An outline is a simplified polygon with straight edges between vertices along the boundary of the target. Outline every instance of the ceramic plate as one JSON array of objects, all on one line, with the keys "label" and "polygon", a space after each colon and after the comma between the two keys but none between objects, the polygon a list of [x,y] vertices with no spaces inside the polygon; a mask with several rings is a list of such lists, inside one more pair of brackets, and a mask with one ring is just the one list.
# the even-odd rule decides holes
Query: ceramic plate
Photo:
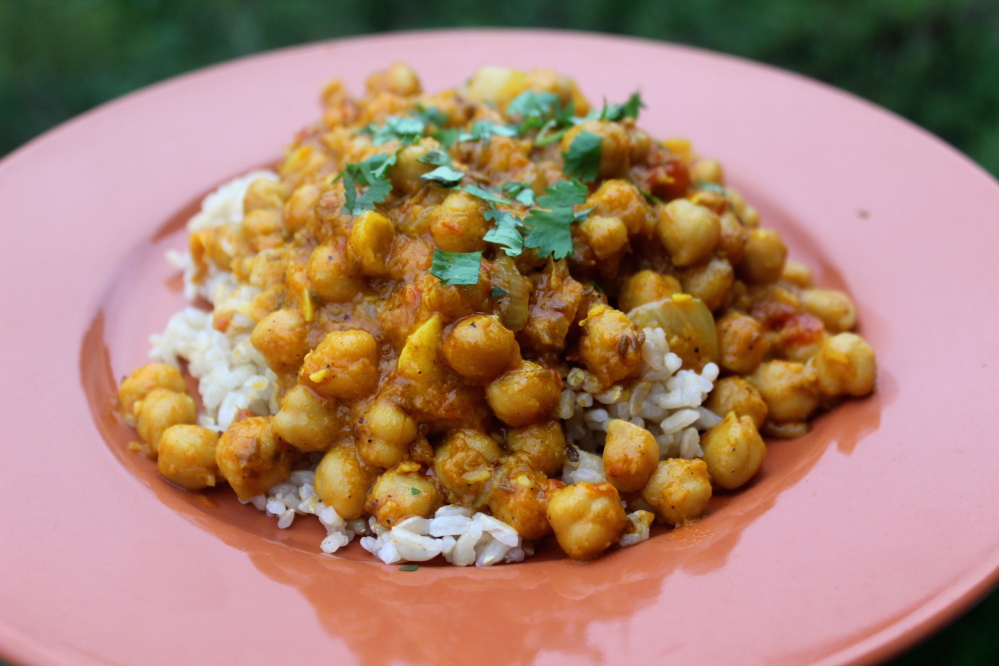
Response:
[{"label": "ceramic plate", "polygon": [[[999,384],[999,320],[993,294],[999,279],[999,185],[973,163],[928,134],[881,109],[815,82],[748,62],[675,46],[593,35],[513,30],[407,34],[325,43],[239,60],[153,86],[78,117],[0,162],[4,444],[0,467],[0,654],[23,664],[184,664],[221,658],[230,663],[565,663],[868,663],[896,653],[945,623],[992,587],[999,568],[999,464],[992,421]],[[124,449],[131,436],[112,416],[115,381],[145,361],[148,339],[182,303],[178,274],[162,259],[165,250],[183,246],[182,224],[206,191],[238,174],[277,161],[296,130],[319,117],[318,91],[335,76],[360,92],[366,74],[399,60],[413,64],[428,91],[453,86],[480,65],[545,66],[574,76],[590,99],[620,100],[640,88],[648,106],[641,123],[656,136],[687,136],[701,154],[721,160],[730,180],[787,240],[793,258],[813,265],[820,285],[847,289],[858,306],[862,333],[877,351],[881,371],[878,393],[818,419],[810,436],[773,443],[762,474],[749,489],[714,502],[707,519],[585,565],[570,563],[550,549],[526,564],[485,569],[424,566],[411,573],[378,563],[356,546],[337,557],[317,553],[320,527],[302,520],[288,530],[219,492],[202,499],[165,484],[150,463]]]}]

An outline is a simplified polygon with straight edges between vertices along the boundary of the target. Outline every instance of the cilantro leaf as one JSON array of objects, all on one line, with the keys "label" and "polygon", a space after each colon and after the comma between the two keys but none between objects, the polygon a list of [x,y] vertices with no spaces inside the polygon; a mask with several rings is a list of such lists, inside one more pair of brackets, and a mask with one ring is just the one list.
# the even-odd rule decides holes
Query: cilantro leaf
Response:
[{"label": "cilantro leaf", "polygon": [[490,291],[490,297],[496,298],[504,296],[508,294],[509,292],[498,286],[493,286]]},{"label": "cilantro leaf", "polygon": [[556,260],[564,258],[572,253],[573,247],[571,233],[571,226],[574,216],[571,208],[559,208],[553,211],[534,209],[525,220],[525,224],[529,226],[524,239],[524,246],[530,248],[536,248],[539,256],[543,258],[551,254]]},{"label": "cilantro leaf", "polygon": [[432,135],[441,145],[448,149],[450,149],[459,139],[463,133],[461,130],[452,128],[446,128],[437,131]]},{"label": "cilantro leaf", "polygon": [[607,104],[606,99],[600,113],[597,119],[617,122],[629,117],[637,120],[640,108],[645,108],[645,105],[641,98],[640,93],[636,92],[630,95],[628,101],[623,104]]},{"label": "cilantro leaf", "polygon": [[546,189],[546,194],[538,198],[538,204],[545,208],[553,209],[561,207],[570,207],[579,204],[585,203],[587,192],[587,187],[577,180],[572,180],[568,181],[560,181],[553,186]]},{"label": "cilantro leaf", "polygon": [[513,197],[518,202],[529,207],[534,205],[535,201],[534,191],[528,184],[517,182],[508,182],[503,185],[501,189],[505,193]]},{"label": "cilantro leaf", "polygon": [[418,570],[419,566],[415,564],[408,564],[410,565],[403,566],[399,568],[399,571],[404,572],[410,572]]},{"label": "cilantro leaf", "polygon": [[623,105],[624,116],[633,118],[637,120],[640,108],[646,108],[639,91],[630,95],[628,101]]},{"label": "cilantro leaf", "polygon": [[457,186],[464,177],[464,173],[455,169],[450,166],[440,166],[433,170],[420,176],[421,180],[426,181],[445,188],[452,188]]},{"label": "cilantro leaf", "polygon": [[563,170],[566,175],[575,176],[585,182],[592,182],[599,176],[602,140],[598,135],[582,130],[573,140],[567,152],[563,152],[564,164]]},{"label": "cilantro leaf", "polygon": [[448,116],[438,109],[432,106],[426,107],[421,104],[417,104],[411,115],[427,124],[432,124],[442,128],[448,123]]},{"label": "cilantro leaf", "polygon": [[410,490],[411,494],[414,495],[420,494],[421,492],[420,490],[414,487],[411,487]]},{"label": "cilantro leaf", "polygon": [[[374,210],[375,204],[383,202],[392,190],[392,186],[387,177],[387,171],[396,161],[396,154],[377,153],[360,163],[348,164],[342,175],[344,183],[345,201],[343,212],[352,215],[359,215],[368,210]],[[367,190],[358,196],[357,185],[366,186]]]},{"label": "cilantro leaf", "polygon": [[531,117],[543,117],[553,115],[559,111],[560,103],[557,95],[548,91],[538,92],[529,90],[520,94],[509,103],[506,109],[506,114],[510,116],[520,116],[525,119]]},{"label": "cilantro leaf", "polygon": [[723,196],[727,196],[727,190],[722,186],[712,182],[703,180],[699,180],[698,183],[700,189],[714,192]]},{"label": "cilantro leaf", "polygon": [[353,179],[345,178],[344,182],[345,192],[345,201],[344,212],[353,215],[359,215],[369,210],[374,210],[375,204],[383,202],[392,189],[391,183],[384,180],[377,180],[358,197]]},{"label": "cilantro leaf", "polygon": [[586,202],[587,187],[577,180],[561,181],[546,189],[546,194],[538,198],[538,204],[551,210],[532,209],[523,222],[528,228],[525,234],[524,247],[537,249],[539,256],[543,258],[551,254],[556,260],[564,258],[573,252],[571,230],[572,222],[583,220],[592,208],[575,214],[573,206]]},{"label": "cilantro leaf", "polygon": [[402,145],[410,145],[420,140],[424,135],[426,124],[424,120],[414,117],[387,116],[381,126],[376,126],[372,123],[362,128],[360,132],[372,135],[372,142],[376,147],[393,140],[399,140]]},{"label": "cilantro leaf", "polygon": [[418,162],[435,166],[451,166],[451,158],[446,152],[439,150],[433,150],[417,158]]},{"label": "cilantro leaf", "polygon": [[478,121],[473,124],[470,132],[460,134],[458,141],[466,141],[483,140],[487,146],[492,136],[495,135],[509,137],[513,137],[517,136],[518,132],[516,128],[509,126],[495,124],[490,121]]},{"label": "cilantro leaf", "polygon": [[470,285],[478,283],[482,252],[460,253],[453,253],[434,249],[432,260],[432,265],[429,272],[440,279],[444,285]]},{"label": "cilantro leaf", "polygon": [[475,185],[466,185],[459,188],[463,191],[491,203],[507,204],[511,204],[512,202],[496,195]]},{"label": "cilantro leaf", "polygon": [[511,257],[518,256],[523,252],[524,240],[520,230],[523,225],[522,220],[508,213],[491,208],[484,213],[485,220],[494,221],[495,226],[484,235],[484,240],[502,246],[504,253]]}]

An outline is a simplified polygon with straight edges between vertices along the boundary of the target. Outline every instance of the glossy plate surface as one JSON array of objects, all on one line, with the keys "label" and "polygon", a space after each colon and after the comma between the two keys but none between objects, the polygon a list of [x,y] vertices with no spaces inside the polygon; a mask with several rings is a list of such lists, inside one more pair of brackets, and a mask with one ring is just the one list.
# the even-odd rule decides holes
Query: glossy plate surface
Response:
[{"label": "glossy plate surface", "polygon": [[[919,129],[865,102],[803,78],[732,58],[649,42],[568,33],[480,31],[408,34],[325,43],[241,60],[178,78],[128,96],[62,126],[0,162],[3,441],[0,482],[0,655],[24,664],[184,664],[215,657],[239,664],[306,663],[605,663],[865,663],[890,656],[950,619],[995,584],[999,564],[999,464],[992,424],[999,387],[999,319],[992,294],[999,281],[999,185],[970,161]],[[318,118],[318,92],[327,80],[341,76],[358,93],[367,74],[401,59],[413,65],[429,91],[452,87],[480,65],[545,66],[574,76],[591,100],[620,100],[639,87],[648,106],[640,123],[658,137],[685,136],[701,154],[721,160],[731,183],[762,211],[763,224],[781,230],[795,258],[812,264],[821,285],[846,288],[858,305],[862,333],[877,351],[881,372],[878,394],[820,418],[807,438],[773,443],[762,475],[749,489],[715,501],[706,520],[583,566],[566,562],[553,547],[526,564],[481,570],[426,566],[409,573],[376,563],[355,545],[340,558],[318,554],[319,528],[301,521],[288,530],[219,492],[202,499],[166,485],[148,462],[123,449],[131,437],[111,414],[115,380],[144,362],[148,339],[182,303],[178,277],[162,258],[165,249],[183,247],[181,225],[201,195],[237,174],[277,161],[296,130]]]}]

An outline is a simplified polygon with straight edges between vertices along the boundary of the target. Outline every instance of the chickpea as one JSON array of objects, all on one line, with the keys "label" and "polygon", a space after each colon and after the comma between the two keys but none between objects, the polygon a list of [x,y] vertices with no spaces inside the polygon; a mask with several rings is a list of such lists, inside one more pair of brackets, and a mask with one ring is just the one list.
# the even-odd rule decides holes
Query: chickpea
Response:
[{"label": "chickpea", "polygon": [[816,373],[812,368],[799,363],[777,360],[762,363],[753,374],[746,378],[757,390],[767,404],[770,418],[776,421],[798,421],[806,419],[816,408],[819,403],[820,392]]},{"label": "chickpea", "polygon": [[142,400],[136,403],[134,408],[137,419],[137,431],[143,441],[148,444],[153,452],[157,451],[160,438],[164,431],[172,425],[183,424],[195,424],[197,420],[196,407],[192,398],[186,394],[162,388],[154,388]]},{"label": "chickpea", "polygon": [[388,400],[380,399],[371,404],[358,422],[357,429],[358,450],[362,458],[370,464],[380,468],[387,469],[403,461],[412,443],[418,438],[418,427],[416,421],[396,404]]},{"label": "chickpea", "polygon": [[284,228],[289,234],[293,234],[316,220],[315,206],[319,203],[322,192],[319,185],[309,183],[297,188],[284,206],[283,213],[283,222]]},{"label": "chickpea", "polygon": [[605,260],[618,254],[628,245],[628,230],[625,224],[617,217],[608,217],[597,215],[590,215],[579,225],[579,229],[599,260]]},{"label": "chickpea", "polygon": [[378,350],[377,342],[371,334],[361,329],[349,329],[341,331],[331,331],[311,353],[307,354],[299,372],[300,382],[312,388],[322,397],[348,400],[361,398],[371,394],[377,388],[379,379]]},{"label": "chickpea", "polygon": [[269,367],[277,373],[288,373],[298,368],[309,350],[306,322],[298,309],[280,309],[269,314],[256,324],[250,338],[251,343],[264,357]]},{"label": "chickpea", "polygon": [[566,457],[565,449],[567,444],[561,423],[558,419],[544,423],[539,423],[520,428],[510,429],[507,433],[507,445],[511,452],[525,460],[532,468],[549,476],[554,476],[560,471],[565,463]]},{"label": "chickpea", "polygon": [[692,178],[696,180],[704,181],[724,186],[724,177],[722,165],[718,161],[707,159],[699,159],[692,167]]},{"label": "chickpea", "polygon": [[504,327],[497,316],[479,314],[468,317],[458,322],[445,337],[441,346],[441,351],[450,366],[470,382],[485,383],[494,379],[520,360],[520,349],[512,331]]},{"label": "chickpea", "polygon": [[673,263],[677,266],[690,266],[704,259],[713,251],[719,240],[721,228],[718,216],[706,208],[696,205],[685,199],[676,199],[663,206],[659,206],[657,230],[661,241],[670,254]]},{"label": "chickpea", "polygon": [[281,210],[288,196],[287,186],[279,181],[268,177],[255,179],[247,189],[243,204],[244,214],[260,209],[274,209]]},{"label": "chickpea", "polygon": [[766,403],[760,394],[751,384],[741,377],[729,376],[716,381],[712,390],[705,404],[706,408],[718,415],[723,415],[733,411],[737,417],[750,417],[757,429],[761,428],[766,420],[769,411]]},{"label": "chickpea", "polygon": [[787,249],[777,231],[766,229],[751,229],[748,233],[741,262],[738,267],[740,276],[750,284],[764,284],[776,282],[782,275],[787,253]]},{"label": "chickpea", "polygon": [[282,244],[281,227],[281,216],[279,211],[271,209],[256,209],[246,214],[242,223],[244,237],[248,240],[255,251],[259,251],[266,248],[278,247]]},{"label": "chickpea", "polygon": [[348,237],[346,252],[351,271],[368,276],[380,276],[388,273],[387,262],[396,234],[395,227],[387,217],[375,211],[366,211],[355,220]]},{"label": "chickpea", "polygon": [[591,214],[619,218],[627,228],[629,235],[633,236],[644,232],[651,218],[651,210],[643,195],[636,186],[629,182],[622,180],[613,179],[604,181],[594,194],[589,196],[586,203],[587,208],[595,208]]},{"label": "chickpea", "polygon": [[599,178],[618,178],[626,175],[630,166],[630,141],[627,131],[618,123],[599,120],[590,120],[574,127],[565,134],[562,140],[562,154],[568,153],[573,143],[582,132],[587,132],[600,138],[600,155]]},{"label": "chickpea", "polygon": [[743,255],[748,232],[744,226],[732,212],[726,211],[719,216],[720,232],[717,250],[723,254],[732,265],[738,264],[741,260]]},{"label": "chickpea", "polygon": [[803,289],[799,296],[800,305],[809,313],[819,318],[830,332],[837,333],[851,330],[856,324],[857,317],[855,308],[851,299],[843,291],[832,289]]},{"label": "chickpea", "polygon": [[767,452],[766,447],[752,419],[747,416],[737,417],[734,412],[728,412],[722,422],[705,432],[701,438],[701,445],[704,452],[703,458],[712,482],[716,486],[730,491],[745,484],[758,473]]},{"label": "chickpea", "polygon": [[734,272],[728,260],[720,257],[713,257],[707,261],[696,265],[687,270],[682,277],[683,291],[703,301],[710,311],[718,310],[726,301],[734,281]]},{"label": "chickpea", "polygon": [[874,390],[877,377],[877,367],[874,351],[864,339],[854,333],[840,333],[825,340],[816,355],[810,360],[809,365],[814,368],[820,390],[827,396],[848,395],[859,397],[869,394]]},{"label": "chickpea", "polygon": [[302,452],[325,451],[330,448],[339,435],[343,425],[337,413],[336,404],[320,396],[307,386],[297,385],[289,390],[282,399],[279,411],[273,416],[272,425],[275,434],[284,441]]},{"label": "chickpea", "polygon": [[187,424],[179,424],[166,428],[159,441],[157,465],[161,475],[173,483],[189,491],[195,491],[215,486],[218,472],[215,456],[216,446],[219,440],[219,434],[206,428]]},{"label": "chickpea", "polygon": [[312,292],[325,302],[343,302],[351,300],[355,295],[363,289],[363,282],[351,274],[345,251],[340,247],[326,244],[317,246],[311,253],[307,267],[307,275]]},{"label": "chickpea", "polygon": [[513,527],[523,539],[530,540],[538,539],[552,532],[546,513],[551,487],[545,475],[533,469],[525,462],[517,456],[506,457],[493,474],[487,504],[493,516]]},{"label": "chickpea", "polygon": [[394,187],[410,196],[429,184],[425,181],[420,177],[436,168],[436,167],[418,160],[433,150],[441,148],[439,144],[433,139],[423,139],[419,143],[403,147],[398,151],[396,163],[391,167],[389,175]]},{"label": "chickpea", "polygon": [[435,451],[433,466],[435,476],[447,495],[449,502],[470,505],[483,491],[492,474],[490,464],[504,455],[496,441],[480,430],[470,429],[460,429],[450,433]]},{"label": "chickpea", "polygon": [[579,356],[590,371],[598,378],[602,385],[608,386],[620,380],[638,373],[642,362],[641,350],[645,334],[623,313],[604,305],[597,305],[588,312],[587,317],[580,325],[583,330],[579,346]]},{"label": "chickpea", "polygon": [[736,374],[750,374],[759,366],[770,347],[761,324],[753,317],[731,310],[717,320],[717,327],[720,357],[719,364],[723,369]]},{"label": "chickpea", "polygon": [[522,427],[550,418],[553,407],[557,404],[561,396],[562,382],[557,372],[530,361],[522,361],[486,386],[486,397],[489,405],[499,419],[507,424],[516,427]]},{"label": "chickpea", "polygon": [[490,227],[485,218],[486,202],[462,191],[456,191],[449,194],[440,205],[435,207],[430,216],[430,225],[431,235],[436,246],[443,251],[452,252],[471,252],[480,251],[485,248],[484,236]]},{"label": "chickpea", "polygon": [[648,430],[624,420],[614,419],[608,422],[608,431],[602,458],[608,481],[620,492],[634,492],[644,487],[657,467],[659,459],[659,446],[654,437]]},{"label": "chickpea", "polygon": [[498,109],[505,110],[508,104],[521,93],[525,91],[528,85],[526,73],[522,71],[497,67],[479,67],[469,81],[466,93],[468,99],[481,102],[492,102]]},{"label": "chickpea", "polygon": [[272,486],[288,477],[295,459],[294,450],[281,444],[273,432],[270,417],[251,417],[234,423],[222,435],[216,447],[216,462],[220,472],[241,500],[245,501],[264,492]]},{"label": "chickpea", "polygon": [[628,528],[628,520],[620,501],[618,491],[609,483],[576,483],[556,491],[548,502],[547,515],[560,547],[574,560],[586,561],[594,558],[618,541]]},{"label": "chickpea", "polygon": [[668,459],[660,463],[642,492],[642,499],[660,514],[667,523],[676,526],[688,525],[701,517],[704,513],[711,496],[711,484],[706,463],[702,460]]},{"label": "chickpea", "polygon": [[638,272],[626,279],[619,293],[618,302],[619,309],[623,312],[629,312],[636,307],[648,303],[660,301],[682,291],[680,283],[675,277],[662,275],[651,270],[646,269]]},{"label": "chickpea", "polygon": [[353,520],[364,516],[366,496],[377,476],[377,470],[364,464],[358,457],[355,447],[348,439],[338,443],[326,452],[316,469],[314,483],[315,492],[325,504],[331,507],[345,520]]},{"label": "chickpea", "polygon": [[444,503],[441,494],[434,482],[422,473],[420,464],[407,460],[384,472],[377,480],[369,492],[364,508],[376,518],[383,526],[390,528],[404,518],[411,516],[429,517]]},{"label": "chickpea", "polygon": [[186,392],[186,385],[179,371],[172,366],[165,363],[154,362],[143,366],[134,371],[129,377],[123,380],[119,389],[118,398],[122,414],[125,421],[131,424],[135,425],[135,405],[149,394],[152,390],[160,388],[182,393]]},{"label": "chickpea", "polygon": [[811,270],[805,264],[795,261],[786,261],[780,280],[788,282],[803,289],[808,289],[814,287],[814,281]]},{"label": "chickpea", "polygon": [[421,93],[421,85],[417,75],[410,66],[400,63],[394,63],[388,70],[371,75],[366,82],[366,87],[369,93],[373,94],[386,92],[405,97],[417,95]]}]

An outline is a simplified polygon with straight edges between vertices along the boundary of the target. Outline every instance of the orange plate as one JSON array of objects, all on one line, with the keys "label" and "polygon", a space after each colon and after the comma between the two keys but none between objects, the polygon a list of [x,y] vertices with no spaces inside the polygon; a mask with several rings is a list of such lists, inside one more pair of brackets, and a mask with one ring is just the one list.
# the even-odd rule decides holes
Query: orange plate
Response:
[{"label": "orange plate", "polygon": [[[568,657],[582,662],[677,663],[868,663],[899,651],[951,619],[994,585],[999,567],[999,463],[991,421],[999,388],[999,322],[993,293],[999,281],[999,187],[980,168],[933,137],[877,107],[812,81],[752,63],[687,48],[595,35],[516,31],[475,31],[392,35],[319,44],[236,61],[153,86],[70,121],[0,162],[4,445],[0,471],[0,647],[6,658],[29,664],[184,664],[221,659],[231,663],[560,663]],[[111,415],[115,379],[144,362],[149,337],[182,305],[178,275],[162,260],[165,249],[182,247],[181,223],[208,189],[253,167],[277,161],[296,130],[318,118],[317,92],[334,76],[360,91],[366,74],[397,61],[412,63],[431,92],[460,83],[478,66],[549,67],[574,77],[592,100],[622,100],[639,87],[648,106],[641,123],[657,136],[688,136],[701,153],[721,160],[732,183],[790,243],[793,257],[814,266],[820,284],[848,289],[882,368],[878,393],[819,419],[807,438],[772,443],[763,473],[751,487],[716,502],[705,520],[584,566],[563,560],[553,547],[525,564],[487,569],[423,566],[411,573],[378,563],[355,545],[335,558],[318,553],[319,526],[303,520],[287,530],[221,491],[199,498],[165,484],[150,463],[124,449],[131,435]]]}]

